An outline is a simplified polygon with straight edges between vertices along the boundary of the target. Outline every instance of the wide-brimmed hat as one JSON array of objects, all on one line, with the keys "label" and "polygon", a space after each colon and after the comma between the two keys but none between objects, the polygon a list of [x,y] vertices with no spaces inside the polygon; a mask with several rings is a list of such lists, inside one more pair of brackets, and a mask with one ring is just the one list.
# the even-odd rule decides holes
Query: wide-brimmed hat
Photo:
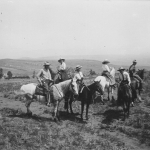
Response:
[{"label": "wide-brimmed hat", "polygon": [[136,59],[135,61],[134,59],[133,63],[137,63]]},{"label": "wide-brimmed hat", "polygon": [[76,71],[82,68],[82,66],[78,65],[77,65],[75,69],[75,71]]},{"label": "wide-brimmed hat", "polygon": [[43,66],[49,66],[51,64],[48,62],[44,62]]},{"label": "wide-brimmed hat", "polygon": [[103,64],[105,64],[110,63],[106,58],[102,63]]},{"label": "wide-brimmed hat", "polygon": [[61,60],[65,61],[65,59],[63,58],[61,58],[57,61],[60,62]]},{"label": "wide-brimmed hat", "polygon": [[118,69],[118,71],[125,70],[125,68],[121,67]]}]

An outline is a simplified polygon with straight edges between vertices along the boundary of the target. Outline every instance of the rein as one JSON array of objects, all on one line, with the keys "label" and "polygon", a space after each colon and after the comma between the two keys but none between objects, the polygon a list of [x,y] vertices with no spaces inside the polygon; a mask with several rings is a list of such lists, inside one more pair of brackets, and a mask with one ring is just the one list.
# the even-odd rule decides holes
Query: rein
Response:
[{"label": "rein", "polygon": [[63,97],[60,91],[55,84],[54,85],[59,93],[62,99],[62,97]]}]

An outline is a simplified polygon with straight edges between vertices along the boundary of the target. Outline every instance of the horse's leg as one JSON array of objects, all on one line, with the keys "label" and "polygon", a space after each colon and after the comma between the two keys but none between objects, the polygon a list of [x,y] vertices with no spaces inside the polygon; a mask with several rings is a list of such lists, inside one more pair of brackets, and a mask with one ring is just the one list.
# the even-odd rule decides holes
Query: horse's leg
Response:
[{"label": "horse's leg", "polygon": [[53,117],[54,121],[57,121],[58,120],[57,116],[58,106],[58,102],[57,100],[54,104],[54,113],[53,111],[54,115]]},{"label": "horse's leg", "polygon": [[73,98],[73,94],[72,94],[70,99],[69,102],[69,103],[71,114],[73,114],[72,106]]},{"label": "horse's leg", "polygon": [[84,99],[82,99],[81,104],[81,118],[83,121],[83,117],[84,105]]},{"label": "horse's leg", "polygon": [[127,111],[127,115],[129,118],[130,110],[130,103],[132,99],[133,98],[129,99],[127,109],[128,113]]},{"label": "horse's leg", "polygon": [[33,100],[32,99],[29,95],[25,95],[26,99],[26,101],[25,105],[27,109],[27,113],[28,115],[32,115],[32,113],[30,109],[30,106]]},{"label": "horse's leg", "polygon": [[59,105],[59,101],[57,107],[57,117],[60,122],[60,120],[59,109],[58,110]]},{"label": "horse's leg", "polygon": [[112,86],[111,88],[112,100],[113,103],[115,101],[113,93],[114,93],[113,90]]},{"label": "horse's leg", "polygon": [[86,120],[88,120],[88,112],[89,106],[89,102],[87,102],[86,109]]},{"label": "horse's leg", "polygon": [[110,101],[109,95],[110,91],[109,92],[109,87],[107,88],[108,94],[108,101]]},{"label": "horse's leg", "polygon": [[99,96],[101,97],[101,100],[104,106],[104,102],[103,98],[104,100],[104,95]]},{"label": "horse's leg", "polygon": [[141,94],[139,93],[141,93],[139,89],[138,92],[138,99],[140,103],[142,101],[141,96]]},{"label": "horse's leg", "polygon": [[65,100],[64,109],[68,111],[66,112],[69,113],[68,108],[68,102],[69,98],[67,97],[65,97]]},{"label": "horse's leg", "polygon": [[97,97],[96,96],[96,92],[94,92],[94,94],[92,96],[92,100],[93,104],[95,104],[95,100]]},{"label": "horse's leg", "polygon": [[123,99],[123,107],[124,119],[125,121],[126,115],[126,103]]}]

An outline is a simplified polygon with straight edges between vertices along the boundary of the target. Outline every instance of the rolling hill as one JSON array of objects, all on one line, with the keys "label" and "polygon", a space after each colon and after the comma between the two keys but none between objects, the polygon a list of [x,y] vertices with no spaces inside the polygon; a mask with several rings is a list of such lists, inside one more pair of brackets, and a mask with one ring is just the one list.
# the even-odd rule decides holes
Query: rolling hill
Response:
[{"label": "rolling hill", "polygon": [[[39,69],[41,69],[43,66],[43,64],[46,59],[40,60],[34,60],[28,59],[30,60],[16,59],[0,59],[0,68],[3,68],[3,72],[6,73],[8,72],[6,71],[10,71],[14,74],[12,75],[30,75],[30,77],[33,73],[34,70],[37,73]],[[67,67],[70,67],[75,68],[76,65],[80,65],[84,67],[82,69],[85,75],[88,75],[90,70],[92,69],[94,71],[98,74],[100,74],[102,70],[101,69],[101,61],[95,60],[77,59],[71,59],[66,61]],[[56,69],[59,64],[57,61],[57,60],[46,60],[49,61],[51,65],[51,67],[54,71],[58,70]],[[138,66],[139,70],[141,68],[146,68],[144,69],[150,70],[150,66]],[[110,64],[110,66],[115,67],[116,70],[121,66],[117,65]],[[126,68],[128,68],[128,66],[123,66]]]}]

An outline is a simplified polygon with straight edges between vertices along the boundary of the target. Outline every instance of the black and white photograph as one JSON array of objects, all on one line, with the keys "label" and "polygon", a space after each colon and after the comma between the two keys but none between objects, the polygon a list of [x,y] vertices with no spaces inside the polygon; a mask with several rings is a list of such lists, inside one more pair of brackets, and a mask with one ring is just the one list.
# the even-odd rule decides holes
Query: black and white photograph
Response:
[{"label": "black and white photograph", "polygon": [[0,0],[0,150],[150,150],[150,0]]}]

